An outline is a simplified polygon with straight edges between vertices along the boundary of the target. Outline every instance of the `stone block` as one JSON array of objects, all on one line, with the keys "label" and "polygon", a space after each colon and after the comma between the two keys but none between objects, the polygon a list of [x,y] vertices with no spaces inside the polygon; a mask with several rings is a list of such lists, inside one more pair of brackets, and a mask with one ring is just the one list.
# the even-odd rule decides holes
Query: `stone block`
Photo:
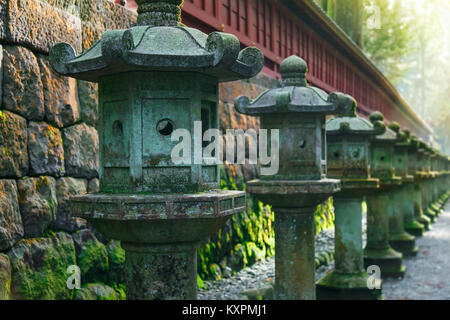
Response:
[{"label": "stone block", "polygon": [[90,127],[83,123],[67,128],[63,130],[63,139],[66,174],[73,177],[90,179],[98,176],[98,172],[99,162],[98,158],[99,146],[98,134],[95,128]]},{"label": "stone block", "polygon": [[75,79],[68,77],[63,77],[57,74],[51,69],[48,57],[39,54],[38,59],[41,71],[45,106],[45,119],[51,124],[60,128],[69,126],[74,124],[80,120],[80,114],[77,87],[77,82]]},{"label": "stone block", "polygon": [[26,238],[30,238],[42,236],[45,231],[55,219],[57,206],[56,189],[56,180],[52,177],[43,176],[35,178],[26,177],[18,181],[18,195],[20,208],[24,229],[24,234]]},{"label": "stone block", "polygon": [[23,47],[17,46],[4,46],[2,63],[3,75],[3,108],[10,111],[20,114],[28,120],[34,120],[39,121],[43,120],[45,111],[44,108],[44,98],[39,66],[36,56],[29,50]]},{"label": "stone block", "polygon": [[71,44],[77,52],[81,52],[81,21],[79,17],[67,11],[60,9],[42,1],[36,0],[14,0],[4,1],[4,11],[0,13],[3,14],[3,26],[0,30],[1,40],[7,42],[26,46],[38,52],[47,53],[56,43],[63,42]]},{"label": "stone block", "polygon": [[87,124],[95,127],[97,123],[98,119],[98,85],[95,83],[80,80],[78,83],[78,92],[80,107],[81,120]]},{"label": "stone block", "polygon": [[18,178],[28,174],[29,167],[27,145],[28,138],[27,133],[27,123],[25,119],[11,112],[0,110],[0,177]]},{"label": "stone block", "polygon": [[69,234],[60,232],[49,238],[41,238],[25,239],[18,242],[8,254],[11,261],[12,269],[12,283],[11,298],[17,300],[67,300],[71,298],[72,292],[67,287],[67,280],[69,276],[67,272],[68,267],[76,264],[75,250],[72,238]]},{"label": "stone block", "polygon": [[0,180],[0,251],[5,251],[11,248],[15,243],[21,239],[24,233],[17,195],[17,188],[15,180]]},{"label": "stone block", "polygon": [[64,172],[64,152],[62,138],[59,130],[56,128],[44,122],[30,122],[28,128],[28,148],[30,163],[30,171],[32,175],[48,175],[56,177],[60,177]]},{"label": "stone block", "polygon": [[71,212],[68,200],[69,196],[85,194],[87,191],[88,182],[84,179],[77,179],[68,177],[64,177],[57,180],[56,189],[57,198],[58,202],[58,207],[55,221],[53,227],[58,230],[62,230],[70,232],[86,228],[86,221],[80,218],[76,218],[71,216]]},{"label": "stone block", "polygon": [[0,253],[0,300],[9,300],[10,293],[11,289],[11,268],[10,261],[8,256]]}]

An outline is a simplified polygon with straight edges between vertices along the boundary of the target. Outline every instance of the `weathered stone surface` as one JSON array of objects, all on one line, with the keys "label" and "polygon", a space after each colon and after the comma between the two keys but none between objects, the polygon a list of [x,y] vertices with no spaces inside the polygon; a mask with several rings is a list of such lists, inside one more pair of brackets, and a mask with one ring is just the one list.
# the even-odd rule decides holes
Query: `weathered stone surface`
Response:
[{"label": "weathered stone surface", "polygon": [[94,283],[92,284],[88,284],[83,288],[77,291],[75,300],[124,300],[119,293],[112,288],[106,285],[98,283]]},{"label": "weathered stone surface", "polygon": [[27,146],[27,123],[25,119],[8,111],[0,111],[0,177],[7,177],[18,178],[27,174],[29,169]]},{"label": "weathered stone surface", "polygon": [[100,182],[98,178],[94,178],[89,181],[88,190],[89,193],[98,193],[100,190]]},{"label": "weathered stone surface", "polygon": [[115,240],[111,240],[109,244],[106,247],[108,254],[109,263],[108,278],[109,283],[125,283],[125,252],[121,245],[120,241]]},{"label": "weathered stone surface", "polygon": [[17,188],[15,180],[0,180],[0,251],[5,251],[12,247],[24,234],[22,220],[20,213],[17,195]]},{"label": "weathered stone surface", "polygon": [[220,100],[219,104],[220,120],[220,128],[223,130],[234,128],[235,129],[239,128],[245,130],[252,128],[253,129],[259,128],[259,118],[246,116],[237,112],[234,107],[234,100],[241,95],[247,95],[253,97],[257,96],[266,88],[246,81],[236,81],[232,82],[219,84],[219,94]]},{"label": "weathered stone surface", "polygon": [[64,152],[61,134],[58,129],[44,122],[30,122],[28,129],[28,149],[30,161],[30,172],[34,175],[49,175],[58,177],[64,174]]},{"label": "weathered stone surface", "polygon": [[0,33],[2,36],[1,40],[28,46],[39,52],[48,53],[51,48],[58,42],[65,42],[71,44],[79,53],[81,50],[81,22],[79,17],[68,12],[54,7],[47,3],[37,0],[9,0],[6,6],[3,18],[5,19],[4,32]]},{"label": "weathered stone surface", "polygon": [[5,23],[6,21],[7,5],[7,0],[0,0],[0,39],[4,39],[2,38],[6,37],[6,27],[7,27]]},{"label": "weathered stone surface", "polygon": [[[83,1],[83,5],[81,7],[81,16],[82,20],[86,21],[90,21],[103,26],[107,29],[124,29],[128,28],[133,25],[136,21],[137,16],[135,12],[129,10],[123,7],[106,0],[86,0],[88,1]],[[55,1],[57,0],[50,0]]]},{"label": "weathered stone surface", "polygon": [[[0,45],[0,107],[2,106],[3,102],[3,66],[2,68],[3,62],[3,47],[4,46]],[[1,36],[1,27],[3,24],[4,23],[0,22],[0,38]],[[0,8],[0,20],[2,16],[1,14],[2,8]]]},{"label": "weathered stone surface", "polygon": [[72,236],[74,243],[76,251],[77,257],[81,252],[83,248],[88,242],[92,241],[94,242],[98,240],[92,231],[92,230],[88,229],[82,229],[72,234]]},{"label": "weathered stone surface", "polygon": [[75,250],[73,241],[70,235],[60,232],[50,238],[38,238],[22,240],[16,244],[8,254],[12,265],[12,287],[11,298],[20,300],[23,299],[31,300],[35,299],[46,300],[68,300],[71,296],[71,292],[67,287],[67,280],[69,276],[67,269],[69,266],[76,265]]},{"label": "weathered stone surface", "polygon": [[37,58],[41,69],[45,106],[45,119],[50,123],[60,128],[69,126],[79,121],[80,115],[77,87],[77,82],[75,79],[68,77],[61,77],[52,70],[49,63],[48,57],[41,55]]},{"label": "weathered stone surface", "polygon": [[24,229],[24,234],[26,238],[39,237],[55,219],[57,206],[56,189],[56,180],[52,177],[42,176],[35,178],[26,177],[18,181],[18,195],[20,208]]},{"label": "weathered stone surface", "polygon": [[98,159],[99,145],[98,134],[95,128],[90,127],[83,123],[81,124],[70,127],[63,130],[63,136],[65,160],[66,174],[73,177],[90,179],[98,176],[98,169],[99,163]]},{"label": "weathered stone surface", "polygon": [[89,21],[82,21],[82,45],[83,51],[85,51],[92,47],[95,42],[99,40],[106,29],[105,30],[104,26],[98,23]]},{"label": "weathered stone surface", "polygon": [[100,281],[105,282],[107,277],[107,273],[109,266],[108,253],[104,244],[100,242],[96,239],[92,239],[85,242],[81,248],[80,252],[77,257],[78,266],[80,267],[81,271],[81,275],[82,283],[87,283],[96,281]]},{"label": "weathered stone surface", "polygon": [[44,116],[44,103],[42,85],[37,59],[31,51],[23,47],[15,46],[5,46],[3,54],[3,108],[19,114],[30,120],[43,120]]},{"label": "weathered stone surface", "polygon": [[84,179],[77,179],[68,177],[64,177],[57,180],[56,189],[56,193],[58,201],[58,207],[55,221],[53,225],[55,229],[68,231],[73,232],[77,230],[86,228],[86,222],[84,219],[76,218],[71,216],[71,209],[68,202],[68,198],[73,195],[78,195],[87,193],[87,188],[88,182]]},{"label": "weathered stone surface", "polygon": [[8,256],[0,253],[0,300],[8,300],[10,295],[11,287],[11,268],[10,261]]},{"label": "weathered stone surface", "polygon": [[98,85],[95,83],[80,80],[78,83],[78,93],[80,104],[81,120],[87,124],[95,127],[97,123],[98,119]]}]

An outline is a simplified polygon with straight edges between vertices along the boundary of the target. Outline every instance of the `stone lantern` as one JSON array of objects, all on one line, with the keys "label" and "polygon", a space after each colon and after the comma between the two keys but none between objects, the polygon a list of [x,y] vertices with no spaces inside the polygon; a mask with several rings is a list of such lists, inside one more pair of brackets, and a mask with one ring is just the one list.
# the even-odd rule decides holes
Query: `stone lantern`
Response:
[{"label": "stone lantern", "polygon": [[448,185],[447,181],[448,177],[448,174],[446,170],[447,156],[441,153],[439,153],[438,172],[439,170],[439,180],[437,184],[438,186],[438,190],[439,198],[438,202],[440,206],[442,210],[444,206],[445,205]]},{"label": "stone lantern", "polygon": [[334,195],[335,221],[335,269],[317,282],[317,298],[330,300],[343,299],[353,300],[362,299],[368,300],[381,298],[381,288],[372,290],[368,288],[367,283],[369,276],[364,268],[363,253],[362,220],[362,207],[363,197],[376,191],[379,187],[379,179],[371,178],[369,152],[371,138],[377,135],[383,134],[386,129],[382,122],[376,120],[375,125],[366,120],[358,117],[356,113],[356,101],[353,100],[353,109],[347,114],[330,120],[326,122],[327,138],[327,155],[328,177],[341,180],[342,190]]},{"label": "stone lantern", "polygon": [[422,174],[423,179],[422,180],[422,204],[423,210],[425,215],[429,217],[432,223],[436,221],[437,215],[430,205],[431,203],[431,193],[430,182],[434,175],[431,171],[430,152],[428,145],[424,142],[420,140],[419,159],[419,163]]},{"label": "stone lantern", "polygon": [[330,114],[340,114],[351,108],[354,102],[341,94],[327,94],[319,88],[308,86],[306,81],[307,63],[297,56],[290,56],[281,63],[282,87],[275,89],[267,90],[254,100],[250,101],[248,97],[241,97],[234,103],[238,112],[253,116],[260,116],[262,129],[279,129],[279,172],[273,175],[263,176],[258,180],[247,182],[246,190],[264,203],[272,205],[275,212],[275,299],[315,299],[314,214],[316,207],[331,195],[340,190],[340,180],[326,179],[326,144],[325,115]]},{"label": "stone lantern", "polygon": [[435,212],[437,216],[440,216],[441,212],[441,208],[437,205],[438,197],[438,187],[439,175],[438,166],[439,152],[437,149],[430,147],[430,169],[433,177],[430,182],[431,195],[430,198],[431,202],[430,206]]},{"label": "stone lantern", "polygon": [[[209,129],[218,128],[218,82],[251,78],[263,68],[263,56],[257,48],[247,48],[240,51],[240,41],[233,35],[217,32],[207,35],[196,29],[185,27],[180,21],[182,0],[139,0],[137,25],[129,29],[106,31],[94,46],[78,57],[69,44],[58,44],[51,50],[50,57],[54,70],[62,75],[99,83],[100,189],[100,193],[74,197],[71,199],[73,214],[86,219],[99,231],[109,238],[121,240],[126,253],[126,282],[128,299],[197,299],[197,248],[202,240],[217,231],[234,213],[244,211],[246,207],[244,191],[219,191],[219,166],[203,156],[202,133]],[[182,162],[171,155],[180,138],[174,140],[175,132],[182,133],[183,142],[193,146]]]},{"label": "stone lantern", "polygon": [[[404,227],[407,232],[412,235],[418,237],[422,236],[425,230],[428,230],[430,220],[425,216],[421,210],[421,201],[419,180],[416,176],[416,158],[417,144],[408,130],[403,130],[404,138],[407,142],[407,170],[406,174],[412,177],[412,182],[406,183],[402,191],[404,193],[401,197],[403,214],[404,214]],[[417,187],[419,192],[415,191]]]},{"label": "stone lantern", "polygon": [[418,249],[415,244],[415,237],[407,232],[405,230],[405,215],[409,220],[414,216],[413,207],[413,203],[409,198],[409,193],[414,181],[414,176],[408,174],[408,156],[409,140],[407,134],[400,130],[400,125],[395,122],[390,124],[389,128],[395,132],[397,137],[397,142],[394,147],[393,160],[393,165],[395,170],[395,174],[402,179],[402,185],[392,190],[391,204],[392,208],[390,211],[389,224],[390,229],[389,240],[391,247],[400,252],[405,256],[412,256],[418,254]]},{"label": "stone lantern", "polygon": [[414,175],[414,192],[413,196],[414,208],[414,215],[416,219],[419,223],[423,224],[426,230],[430,230],[431,219],[424,214],[423,205],[423,199],[424,189],[423,182],[426,178],[426,175],[422,167],[422,158],[423,150],[421,147],[421,143],[417,137],[412,135],[410,148],[408,152],[408,155],[411,160],[409,162],[410,174]]},{"label": "stone lantern", "polygon": [[[392,195],[391,191],[400,186],[402,182],[400,177],[395,176],[395,170],[393,166],[393,156],[394,146],[397,141],[396,133],[387,128],[385,133],[377,136],[371,140],[371,171],[373,178],[380,178],[380,189],[375,193],[367,197],[367,205],[368,209],[367,218],[367,244],[364,253],[364,260],[365,268],[375,265],[381,269],[381,274],[382,278],[403,276],[406,269],[402,262],[403,258],[402,254],[392,248],[389,242],[389,218],[393,209],[392,202]],[[370,121],[373,123],[384,120],[384,116],[378,111],[370,114]]]}]

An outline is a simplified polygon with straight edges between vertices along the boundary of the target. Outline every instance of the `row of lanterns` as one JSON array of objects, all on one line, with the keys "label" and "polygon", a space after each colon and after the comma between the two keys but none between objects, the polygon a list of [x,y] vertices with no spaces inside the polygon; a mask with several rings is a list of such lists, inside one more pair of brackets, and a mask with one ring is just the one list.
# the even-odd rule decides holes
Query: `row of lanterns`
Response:
[{"label": "row of lanterns", "polygon": [[[170,138],[175,129],[184,129],[193,134],[196,121],[202,121],[203,130],[218,128],[218,83],[250,78],[261,72],[265,59],[257,48],[240,49],[239,40],[233,35],[217,32],[208,35],[180,23],[180,0],[140,0],[137,25],[129,29],[107,31],[92,48],[77,57],[71,45],[59,43],[51,50],[50,57],[53,69],[59,74],[99,83],[100,193],[71,197],[73,215],[85,218],[99,231],[109,238],[121,240],[126,253],[127,299],[197,299],[197,248],[206,237],[218,231],[231,216],[246,209],[245,192],[219,190],[219,166],[204,163],[176,164],[171,160],[171,151],[176,143]],[[317,205],[334,195],[336,219],[336,269],[317,284],[317,298],[380,298],[381,290],[367,288],[367,266],[379,266],[382,277],[404,275],[403,256],[416,254],[415,236],[420,236],[438,216],[448,189],[449,160],[394,123],[387,128],[380,113],[371,114],[369,121],[357,117],[355,99],[342,93],[327,93],[306,83],[307,64],[300,58],[292,55],[281,63],[282,87],[264,92],[254,100],[244,97],[238,98],[235,105],[238,112],[261,118],[261,129],[279,129],[280,168],[277,174],[246,183],[246,190],[265,203],[273,206],[275,213],[276,272],[275,299],[316,299],[314,245],[314,213]],[[368,200],[367,247],[362,247],[362,197]],[[326,122],[326,115],[339,116]]]}]

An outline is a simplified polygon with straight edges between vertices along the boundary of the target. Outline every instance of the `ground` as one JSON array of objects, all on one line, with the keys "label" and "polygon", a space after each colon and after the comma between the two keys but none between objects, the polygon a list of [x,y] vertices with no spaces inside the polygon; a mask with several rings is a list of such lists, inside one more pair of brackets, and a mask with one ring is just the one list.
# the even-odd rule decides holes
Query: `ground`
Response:
[{"label": "ground", "polygon": [[[450,265],[450,201],[442,214],[432,226],[432,230],[425,233],[423,237],[417,239],[416,243],[419,247],[419,254],[415,257],[404,259],[407,270],[405,279],[386,280],[383,285],[383,295],[386,300],[450,300],[450,275],[447,270]],[[274,281],[274,258],[269,258],[243,270],[230,278],[212,282],[207,282],[208,290],[200,290],[198,296],[199,300],[228,300],[243,299],[242,291],[264,287]],[[320,267],[315,274],[318,280],[334,267],[334,262],[329,265]],[[316,248],[322,245],[316,241]],[[329,236],[326,241],[332,241]],[[363,224],[365,228],[365,218]]]},{"label": "ground", "polygon": [[419,247],[419,252],[416,257],[405,259],[405,263],[407,270],[404,280],[390,280],[385,282],[383,286],[383,294],[386,300],[450,300],[450,276],[449,272],[450,260],[450,202],[447,204],[443,214],[438,218],[436,223],[432,225],[432,230],[425,233],[423,237],[416,240]]}]

